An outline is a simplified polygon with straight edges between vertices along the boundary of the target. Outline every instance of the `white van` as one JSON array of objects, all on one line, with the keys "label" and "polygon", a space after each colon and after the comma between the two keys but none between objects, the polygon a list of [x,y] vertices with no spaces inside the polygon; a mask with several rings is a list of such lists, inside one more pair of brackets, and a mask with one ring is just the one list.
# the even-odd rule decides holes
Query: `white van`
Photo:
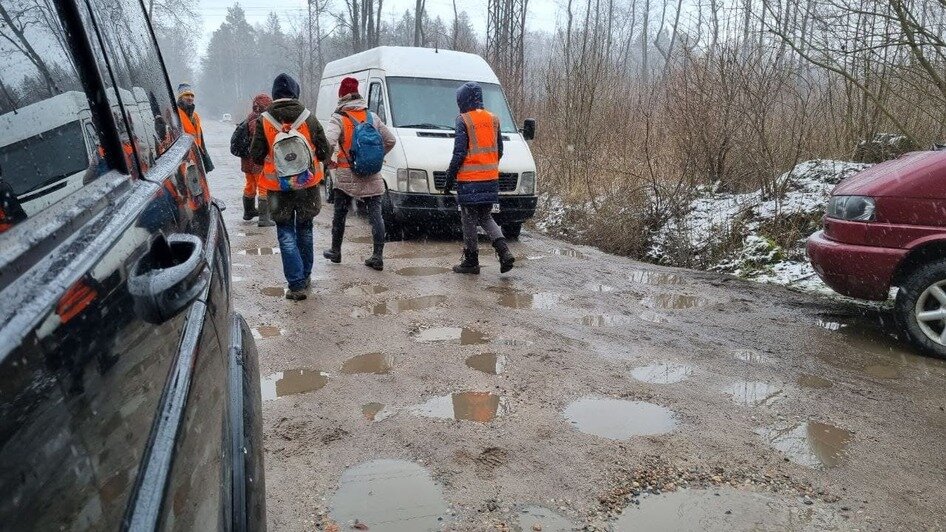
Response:
[{"label": "white van", "polygon": [[455,91],[466,81],[476,81],[483,87],[484,107],[500,118],[504,149],[500,165],[500,195],[499,212],[494,215],[507,237],[514,238],[520,233],[522,223],[533,216],[536,208],[536,166],[527,142],[534,137],[535,121],[527,120],[521,132],[514,121],[497,77],[485,60],[477,55],[453,51],[405,47],[379,47],[328,63],[323,72],[315,113],[325,128],[337,106],[339,85],[342,79],[349,76],[358,79],[359,87],[371,110],[381,117],[397,136],[397,145],[385,158],[382,173],[387,189],[384,201],[385,222],[393,227],[408,225],[424,227],[459,223],[459,215],[455,196],[442,193],[453,150],[455,120],[459,113]]}]

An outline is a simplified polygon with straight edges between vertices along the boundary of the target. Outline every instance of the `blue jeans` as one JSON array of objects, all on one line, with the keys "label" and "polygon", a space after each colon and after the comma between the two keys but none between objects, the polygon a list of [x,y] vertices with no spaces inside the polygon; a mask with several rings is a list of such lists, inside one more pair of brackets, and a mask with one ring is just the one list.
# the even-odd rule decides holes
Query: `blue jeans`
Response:
[{"label": "blue jeans", "polygon": [[314,258],[313,223],[311,218],[302,219],[298,218],[294,222],[286,223],[277,223],[276,228],[284,274],[290,290],[300,290],[304,288],[311,274]]}]

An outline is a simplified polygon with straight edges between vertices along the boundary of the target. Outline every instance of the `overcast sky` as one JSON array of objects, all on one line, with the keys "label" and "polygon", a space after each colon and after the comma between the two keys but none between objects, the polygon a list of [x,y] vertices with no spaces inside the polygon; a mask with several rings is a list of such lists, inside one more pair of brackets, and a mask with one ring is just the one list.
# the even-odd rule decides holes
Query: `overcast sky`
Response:
[{"label": "overcast sky", "polygon": [[[305,17],[306,0],[241,0],[240,4],[246,12],[248,21],[252,24],[263,22],[270,12],[274,11],[285,21],[292,17]],[[228,7],[233,6],[234,0],[199,0],[203,21],[203,32],[199,50],[202,55],[212,33],[224,21]],[[554,29],[558,9],[557,5],[562,0],[529,0],[528,28],[535,30],[543,30],[550,31]],[[481,34],[485,34],[487,0],[457,0],[457,6],[460,11],[466,11],[470,14],[475,30]],[[446,23],[453,19],[453,0],[426,0],[426,10],[432,17],[441,16]],[[406,10],[414,10],[416,0],[384,0],[384,15],[386,20],[393,15],[399,16]],[[343,9],[343,0],[335,0],[335,9]]]}]

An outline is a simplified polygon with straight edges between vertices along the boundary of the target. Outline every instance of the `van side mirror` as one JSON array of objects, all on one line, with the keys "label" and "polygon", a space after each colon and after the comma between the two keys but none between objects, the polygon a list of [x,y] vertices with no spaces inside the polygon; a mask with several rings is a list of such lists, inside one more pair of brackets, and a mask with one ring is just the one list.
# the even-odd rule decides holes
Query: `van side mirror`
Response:
[{"label": "van side mirror", "polygon": [[527,141],[535,139],[536,124],[536,120],[531,118],[525,120],[521,131],[523,138]]}]

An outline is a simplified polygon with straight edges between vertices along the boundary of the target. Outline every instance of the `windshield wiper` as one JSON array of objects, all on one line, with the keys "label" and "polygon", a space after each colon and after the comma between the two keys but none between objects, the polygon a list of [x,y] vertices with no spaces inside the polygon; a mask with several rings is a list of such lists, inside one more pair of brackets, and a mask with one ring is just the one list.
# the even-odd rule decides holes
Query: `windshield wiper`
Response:
[{"label": "windshield wiper", "polygon": [[441,125],[429,123],[418,123],[420,124],[399,125],[396,127],[403,128],[424,129],[447,130],[454,130],[454,127],[452,127]]}]

